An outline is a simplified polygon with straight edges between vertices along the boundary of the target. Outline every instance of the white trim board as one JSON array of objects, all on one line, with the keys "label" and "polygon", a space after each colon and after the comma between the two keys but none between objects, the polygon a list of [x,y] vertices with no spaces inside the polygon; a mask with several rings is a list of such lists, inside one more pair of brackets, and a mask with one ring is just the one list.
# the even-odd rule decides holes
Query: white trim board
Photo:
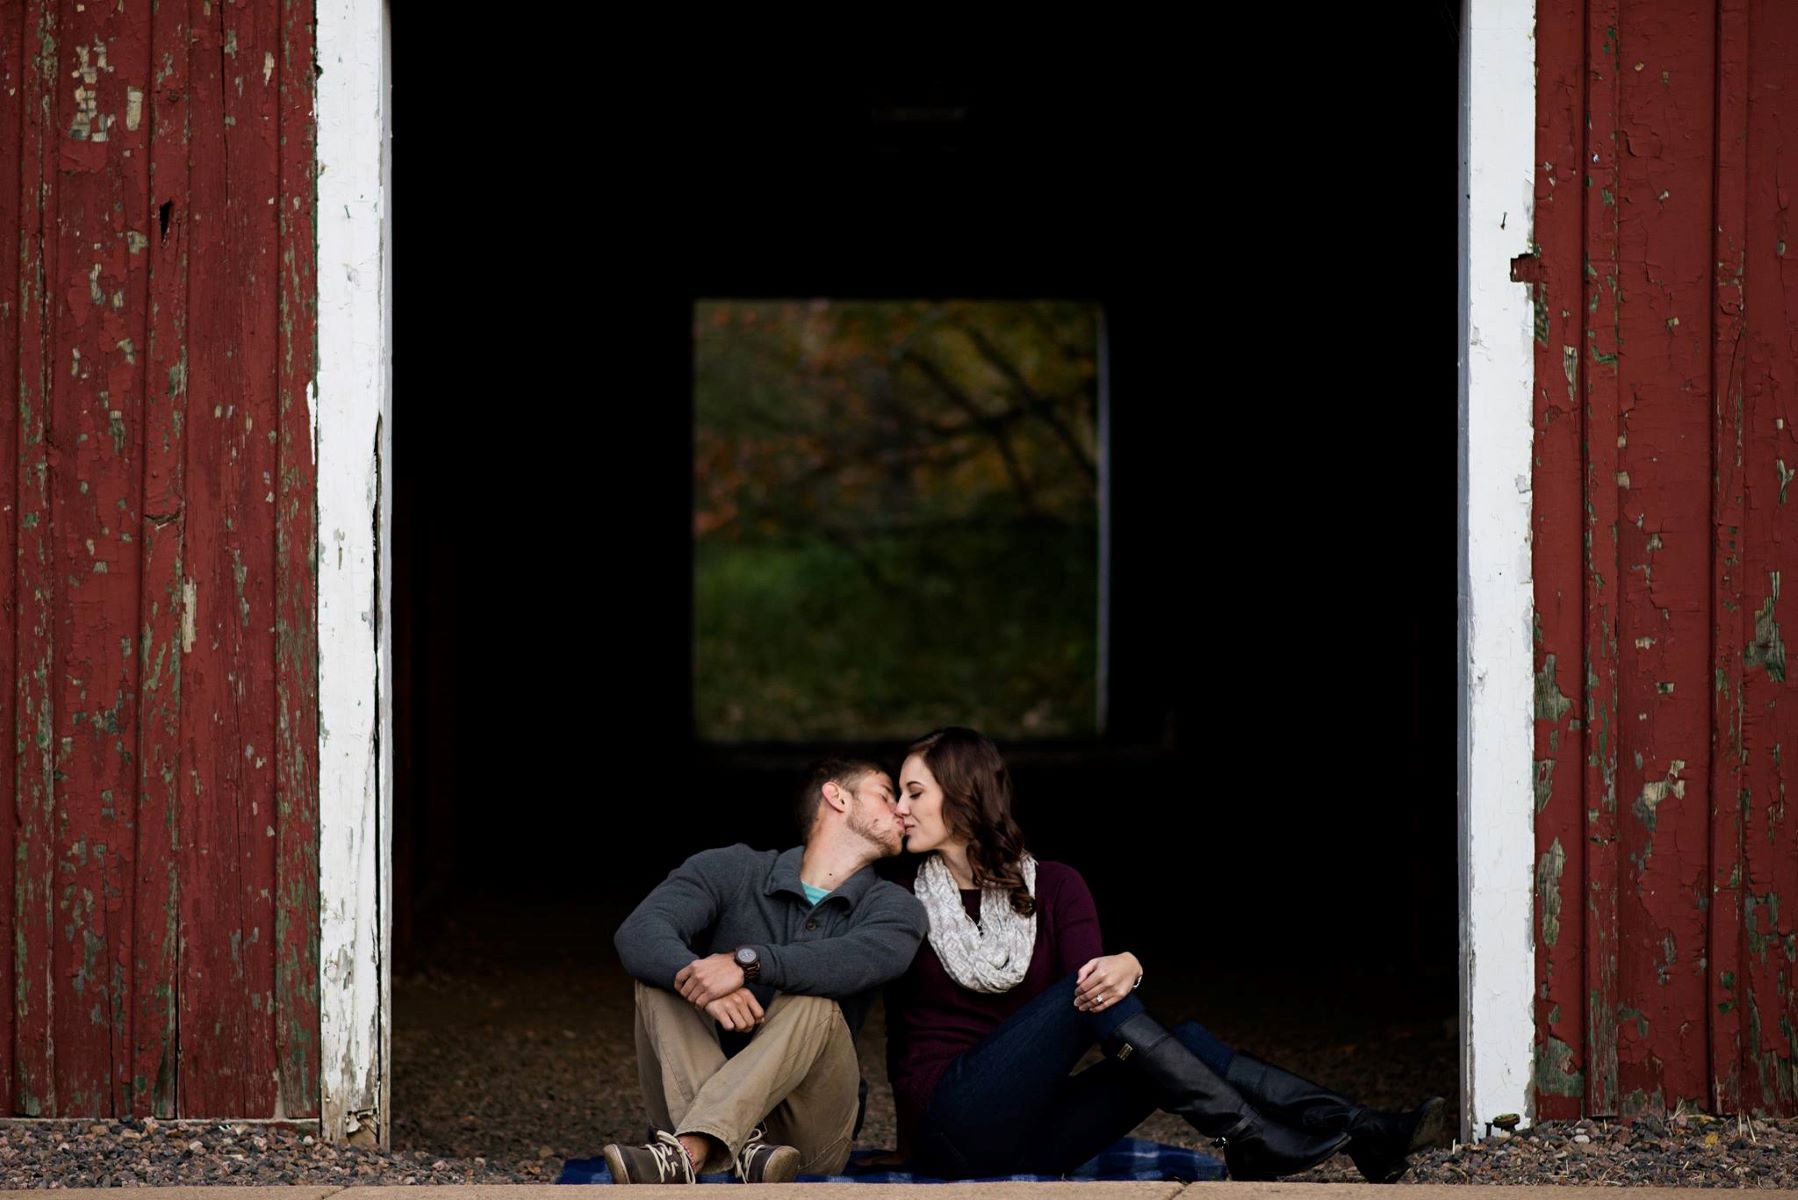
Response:
[{"label": "white trim board", "polygon": [[1530,546],[1533,355],[1531,314],[1526,286],[1511,282],[1510,260],[1532,250],[1535,108],[1534,0],[1464,0],[1462,33],[1459,471],[1459,790],[1463,1136],[1483,1137],[1493,1116],[1530,1110],[1535,962],[1531,926],[1533,848],[1532,761],[1533,752],[1532,579]]},{"label": "white trim board", "polygon": [[392,736],[389,636],[391,473],[382,469],[391,452],[391,302],[387,147],[389,66],[386,5],[348,0],[319,0],[317,10],[317,214],[318,364],[313,405],[318,484],[319,804],[321,1132],[325,1140],[388,1141]]}]

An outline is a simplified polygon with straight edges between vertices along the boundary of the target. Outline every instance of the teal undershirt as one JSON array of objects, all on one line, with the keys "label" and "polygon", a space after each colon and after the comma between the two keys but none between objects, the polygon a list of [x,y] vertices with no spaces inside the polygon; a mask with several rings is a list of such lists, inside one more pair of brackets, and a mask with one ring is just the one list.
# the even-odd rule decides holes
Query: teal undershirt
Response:
[{"label": "teal undershirt", "polygon": [[830,893],[830,889],[817,888],[801,880],[803,889],[810,904],[814,906]]}]

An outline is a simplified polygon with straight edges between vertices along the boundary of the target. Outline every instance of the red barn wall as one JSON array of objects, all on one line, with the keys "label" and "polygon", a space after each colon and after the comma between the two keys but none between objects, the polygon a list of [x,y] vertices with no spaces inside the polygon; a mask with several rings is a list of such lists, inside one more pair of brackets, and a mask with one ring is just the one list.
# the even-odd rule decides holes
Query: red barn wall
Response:
[{"label": "red barn wall", "polygon": [[24,0],[0,11],[0,323],[0,537],[5,625],[0,641],[0,774],[8,794],[0,813],[15,852],[0,865],[0,927],[17,953],[0,954],[0,1115],[316,1116],[318,1104],[314,471],[307,394],[314,366],[312,12],[308,0],[123,0],[106,4]]},{"label": "red barn wall", "polygon": [[1533,562],[1536,594],[1536,1093],[1540,1117],[1658,1112],[1685,1102],[1720,1111],[1797,1112],[1798,818],[1786,812],[1785,762],[1798,766],[1798,698],[1788,691],[1782,631],[1793,610],[1798,541],[1798,431],[1790,411],[1798,378],[1798,265],[1788,267],[1789,207],[1798,178],[1798,8],[1772,0],[1543,0],[1538,6],[1537,255],[1515,265],[1537,301]]}]

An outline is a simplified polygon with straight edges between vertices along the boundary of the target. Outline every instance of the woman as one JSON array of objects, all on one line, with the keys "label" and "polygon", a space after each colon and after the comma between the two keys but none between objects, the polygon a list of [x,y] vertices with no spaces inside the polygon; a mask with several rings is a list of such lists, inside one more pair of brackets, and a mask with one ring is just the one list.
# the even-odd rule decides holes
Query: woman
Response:
[{"label": "woman", "polygon": [[[1446,1139],[1446,1103],[1435,1097],[1407,1115],[1374,1111],[1229,1048],[1194,1022],[1167,1031],[1148,1015],[1136,993],[1144,968],[1132,953],[1103,954],[1094,902],[1081,876],[1068,865],[1033,860],[1012,815],[1009,774],[994,744],[974,730],[949,726],[912,744],[898,776],[909,851],[918,857],[910,885],[929,913],[931,931],[908,973],[888,989],[889,1072],[898,1106],[900,1144],[922,1168],[950,1177],[1069,1171],[1128,1133],[1157,1107],[1179,1114],[1204,1135],[1223,1139],[1231,1178],[1267,1179],[1308,1169],[1342,1149],[1369,1181],[1389,1182],[1404,1174],[1411,1150]],[[1096,1043],[1106,1051],[1106,1060],[1073,1076],[1075,1063]]]}]

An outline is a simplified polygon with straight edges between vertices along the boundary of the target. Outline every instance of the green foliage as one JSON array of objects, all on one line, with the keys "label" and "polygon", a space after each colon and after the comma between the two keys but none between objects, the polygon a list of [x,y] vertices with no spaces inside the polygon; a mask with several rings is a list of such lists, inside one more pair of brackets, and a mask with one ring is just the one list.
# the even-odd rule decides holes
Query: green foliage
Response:
[{"label": "green foliage", "polygon": [[1097,538],[1096,309],[1071,302],[704,302],[695,309],[695,688],[699,734],[721,740],[905,737],[946,722],[968,723],[1009,738],[1091,733],[1096,713]]}]

